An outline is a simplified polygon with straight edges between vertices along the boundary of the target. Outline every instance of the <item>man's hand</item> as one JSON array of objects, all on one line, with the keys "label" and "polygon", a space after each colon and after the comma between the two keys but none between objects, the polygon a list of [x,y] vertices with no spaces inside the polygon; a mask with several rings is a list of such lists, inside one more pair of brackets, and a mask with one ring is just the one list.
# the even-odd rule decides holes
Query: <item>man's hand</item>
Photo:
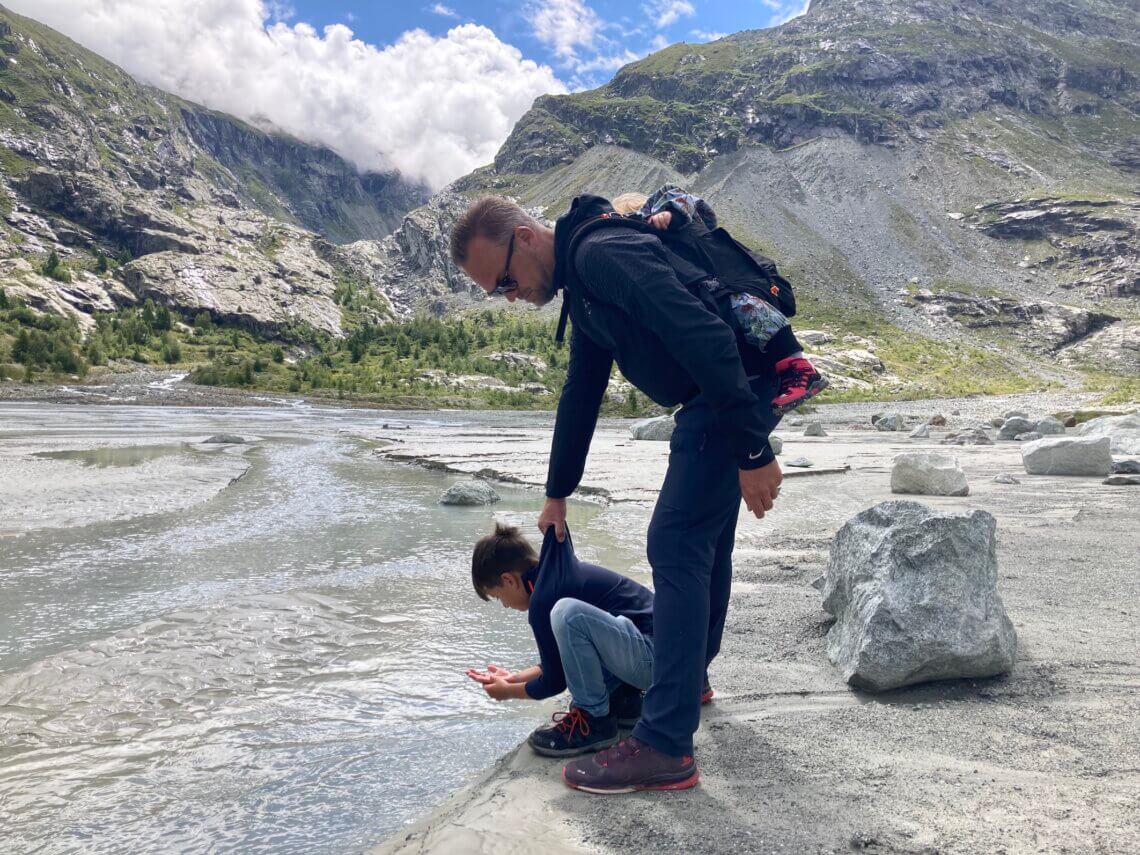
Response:
[{"label": "man's hand", "polygon": [[770,464],[751,470],[739,470],[739,478],[742,496],[749,510],[758,518],[762,518],[766,512],[771,510],[779,492],[782,481],[782,473],[777,461],[773,460]]},{"label": "man's hand", "polygon": [[557,540],[562,543],[565,539],[566,500],[547,497],[538,521],[538,527],[544,535],[550,526],[554,525]]}]

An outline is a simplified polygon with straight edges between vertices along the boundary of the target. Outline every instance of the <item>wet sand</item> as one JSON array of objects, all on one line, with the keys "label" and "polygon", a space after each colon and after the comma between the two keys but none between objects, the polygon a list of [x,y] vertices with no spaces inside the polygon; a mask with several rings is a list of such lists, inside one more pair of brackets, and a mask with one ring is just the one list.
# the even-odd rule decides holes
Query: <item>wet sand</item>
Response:
[{"label": "wet sand", "polygon": [[[1104,485],[1096,478],[1025,475],[1017,442],[963,448],[939,445],[944,434],[1018,406],[1037,418],[1073,403],[1059,395],[1015,398],[824,406],[816,413],[830,436],[809,439],[785,421],[783,461],[803,455],[831,473],[788,478],[775,512],[760,520],[742,515],[737,542],[734,591],[721,654],[710,670],[717,697],[705,711],[695,742],[702,783],[692,791],[605,797],[571,792],[560,781],[561,762],[537,757],[522,745],[435,811],[375,849],[374,853],[673,852],[1123,852],[1140,850],[1140,631],[1138,627],[1138,490]],[[830,624],[812,581],[825,571],[830,540],[846,519],[891,497],[888,471],[896,453],[935,449],[957,457],[970,482],[968,498],[911,497],[942,510],[985,509],[998,521],[999,590],[1019,635],[1018,664],[1007,677],[937,683],[875,695],[851,691],[827,661],[824,640]],[[390,459],[537,487],[543,482],[550,433],[531,429],[512,435],[426,431],[378,431],[392,445],[376,453]],[[595,435],[583,487],[593,501],[649,505],[664,473],[667,444],[629,441],[624,428],[607,423]],[[947,415],[950,423],[925,440],[870,429],[869,415],[877,411]],[[995,484],[998,473],[1015,474],[1021,484]],[[536,704],[535,725],[545,715]]]}]

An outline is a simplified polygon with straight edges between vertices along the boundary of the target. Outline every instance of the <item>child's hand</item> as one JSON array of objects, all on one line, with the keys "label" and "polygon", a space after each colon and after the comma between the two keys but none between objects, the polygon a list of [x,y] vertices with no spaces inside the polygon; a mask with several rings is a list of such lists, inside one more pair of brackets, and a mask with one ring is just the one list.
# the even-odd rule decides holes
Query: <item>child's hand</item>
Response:
[{"label": "child's hand", "polygon": [[671,212],[665,211],[652,215],[648,220],[649,224],[660,230],[665,230],[669,227],[672,217]]},{"label": "child's hand", "polygon": [[490,682],[484,684],[484,689],[489,697],[497,701],[504,701],[509,699],[513,696],[511,693],[511,685],[509,681],[503,677],[493,677]]},{"label": "child's hand", "polygon": [[472,668],[467,670],[466,674],[468,677],[485,686],[497,679],[501,679],[507,682],[519,682],[516,672],[512,672],[494,664],[489,664],[486,671],[482,671]]}]

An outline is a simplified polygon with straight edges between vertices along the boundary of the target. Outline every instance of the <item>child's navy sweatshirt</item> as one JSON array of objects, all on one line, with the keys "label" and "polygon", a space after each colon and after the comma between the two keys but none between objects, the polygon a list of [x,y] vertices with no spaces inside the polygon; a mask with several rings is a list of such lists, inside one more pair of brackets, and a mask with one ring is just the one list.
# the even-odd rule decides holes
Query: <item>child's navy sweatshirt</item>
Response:
[{"label": "child's navy sweatshirt", "polygon": [[551,610],[561,598],[574,598],[617,616],[626,616],[645,635],[652,636],[653,594],[648,588],[614,571],[578,560],[574,553],[568,529],[566,541],[559,543],[552,524],[546,531],[538,565],[522,575],[522,582],[532,592],[527,615],[539,650],[542,674],[524,685],[527,695],[534,699],[544,699],[564,692],[566,685],[560,654],[550,621]]}]

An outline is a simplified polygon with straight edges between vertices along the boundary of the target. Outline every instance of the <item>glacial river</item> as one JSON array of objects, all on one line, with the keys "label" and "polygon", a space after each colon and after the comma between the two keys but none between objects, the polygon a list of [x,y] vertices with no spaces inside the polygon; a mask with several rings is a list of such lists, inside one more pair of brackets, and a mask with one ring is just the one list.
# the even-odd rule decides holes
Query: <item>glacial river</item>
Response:
[{"label": "glacial river", "polygon": [[[411,424],[419,421],[485,427],[549,426],[549,415],[450,412],[418,414],[280,407],[223,410],[0,403],[0,445],[50,441],[55,456],[96,468],[137,466],[164,454],[187,454],[184,439],[223,431],[257,437],[248,473],[209,500],[176,512],[0,537],[0,852],[147,852],[342,853],[361,851],[424,812],[525,736],[551,709],[550,705],[491,702],[462,672],[492,662],[519,668],[536,661],[524,615],[478,600],[470,586],[470,548],[498,516],[533,530],[540,493],[499,487],[503,501],[489,508],[443,508],[437,500],[454,476],[380,462],[357,432],[384,422]],[[580,505],[571,510],[581,553],[621,570],[645,567],[634,513]]]}]

